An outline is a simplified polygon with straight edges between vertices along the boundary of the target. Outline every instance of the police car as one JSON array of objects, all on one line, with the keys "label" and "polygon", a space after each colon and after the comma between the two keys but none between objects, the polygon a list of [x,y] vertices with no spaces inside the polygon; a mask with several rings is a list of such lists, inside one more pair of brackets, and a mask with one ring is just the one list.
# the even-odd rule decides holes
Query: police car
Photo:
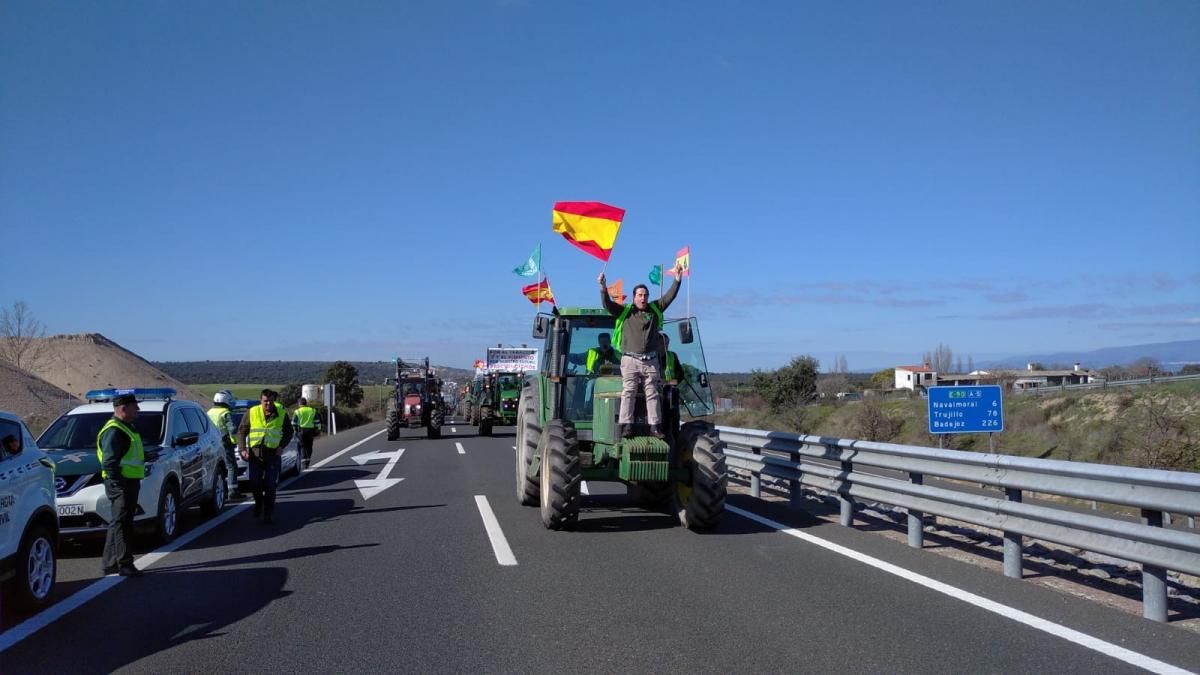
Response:
[{"label": "police car", "polygon": [[[280,476],[294,474],[299,475],[301,471],[301,453],[297,436],[295,434],[289,443],[280,453]],[[242,419],[252,407],[260,404],[260,400],[248,400],[240,399],[234,401],[230,406],[232,419],[236,429],[240,424]],[[239,484],[249,481],[248,462],[241,458],[239,453],[237,457],[237,477]]]},{"label": "police car", "polygon": [[54,464],[40,449],[19,417],[0,410],[0,580],[6,584],[6,595],[26,609],[36,609],[46,604],[55,583],[58,523],[54,507]]},{"label": "police car", "polygon": [[57,419],[38,439],[38,444],[58,466],[55,484],[61,535],[65,540],[104,534],[112,515],[111,504],[105,493],[97,451],[97,434],[113,413],[112,400],[117,395],[131,393],[138,399],[140,411],[134,425],[142,440],[146,463],[135,516],[135,526],[142,530],[151,530],[161,543],[169,542],[176,536],[180,509],[199,504],[207,514],[214,515],[224,508],[227,492],[224,450],[218,430],[210,422],[204,410],[194,402],[174,399],[176,392],[172,389],[104,389],[86,393],[87,404],[79,406]]}]

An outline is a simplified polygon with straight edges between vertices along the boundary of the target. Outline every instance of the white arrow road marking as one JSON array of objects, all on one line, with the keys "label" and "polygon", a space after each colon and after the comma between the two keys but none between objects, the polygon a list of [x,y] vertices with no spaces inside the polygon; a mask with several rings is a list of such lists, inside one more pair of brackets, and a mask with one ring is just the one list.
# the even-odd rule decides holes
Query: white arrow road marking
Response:
[{"label": "white arrow road marking", "polygon": [[584,495],[590,495],[586,481],[581,481],[581,493]]},{"label": "white arrow road marking", "polygon": [[361,466],[371,461],[387,458],[388,462],[384,469],[376,478],[364,480],[354,480],[365,501],[400,482],[405,478],[388,478],[390,473],[404,453],[404,448],[400,448],[394,451],[388,452],[375,451],[355,456],[351,459]]},{"label": "white arrow road marking", "polygon": [[503,566],[514,566],[518,563],[494,514],[486,497],[482,495],[476,495],[475,500],[483,521],[495,555],[499,564]]},{"label": "white arrow road marking", "polygon": [[456,442],[456,445],[458,454],[465,454],[465,450],[461,442]]}]

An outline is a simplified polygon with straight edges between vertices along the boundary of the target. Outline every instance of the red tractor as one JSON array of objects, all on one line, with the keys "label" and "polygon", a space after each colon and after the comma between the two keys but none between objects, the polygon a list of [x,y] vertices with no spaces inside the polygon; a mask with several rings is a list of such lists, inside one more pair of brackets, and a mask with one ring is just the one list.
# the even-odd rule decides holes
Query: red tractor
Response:
[{"label": "red tractor", "polygon": [[387,383],[395,384],[393,394],[389,401],[386,418],[387,440],[393,441],[398,439],[401,426],[412,428],[424,426],[430,439],[440,438],[446,411],[440,389],[441,384],[427,358],[409,363],[399,357],[395,359],[397,371],[395,379],[388,378]]}]

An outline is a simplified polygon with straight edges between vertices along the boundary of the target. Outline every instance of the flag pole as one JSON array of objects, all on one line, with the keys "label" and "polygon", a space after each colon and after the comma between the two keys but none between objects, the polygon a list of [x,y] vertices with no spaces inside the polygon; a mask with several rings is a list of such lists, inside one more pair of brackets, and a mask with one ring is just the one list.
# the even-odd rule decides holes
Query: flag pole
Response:
[{"label": "flag pole", "polygon": [[666,270],[665,265],[661,266],[660,265],[658,285],[659,295],[659,300],[661,301],[663,295],[663,278]]},{"label": "flag pole", "polygon": [[690,263],[690,244],[688,250],[688,265],[687,276],[688,280],[687,285],[687,300],[686,305],[687,313],[687,317],[691,319],[690,308],[690,292],[691,286]]}]

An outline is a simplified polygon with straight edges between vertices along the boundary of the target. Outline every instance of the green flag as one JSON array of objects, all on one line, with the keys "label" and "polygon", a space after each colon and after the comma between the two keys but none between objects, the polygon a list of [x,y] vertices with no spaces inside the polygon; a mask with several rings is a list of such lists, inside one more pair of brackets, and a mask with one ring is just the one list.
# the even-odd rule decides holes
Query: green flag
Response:
[{"label": "green flag", "polygon": [[659,265],[654,265],[649,273],[649,279],[652,284],[657,285],[662,285],[662,264]]},{"label": "green flag", "polygon": [[532,277],[538,275],[540,268],[540,243],[531,254],[526,262],[514,269],[513,272],[518,275],[524,277]]}]

